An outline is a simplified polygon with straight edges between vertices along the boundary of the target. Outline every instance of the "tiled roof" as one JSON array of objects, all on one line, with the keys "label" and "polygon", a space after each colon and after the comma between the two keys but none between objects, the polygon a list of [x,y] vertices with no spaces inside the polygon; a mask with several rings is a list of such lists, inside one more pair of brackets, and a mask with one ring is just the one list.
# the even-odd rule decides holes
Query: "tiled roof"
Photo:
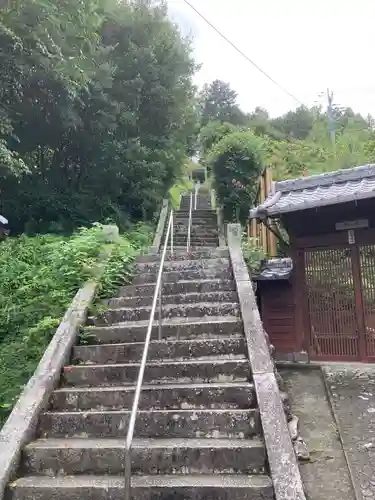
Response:
[{"label": "tiled roof", "polygon": [[277,280],[288,279],[290,276],[293,268],[293,264],[291,258],[276,258],[267,260],[263,263],[258,273],[252,276],[255,281],[266,280]]},{"label": "tiled roof", "polygon": [[275,183],[274,192],[263,204],[250,211],[250,217],[257,217],[262,213],[270,216],[285,213],[358,200],[375,197],[375,164],[358,167],[294,180],[283,181]]}]

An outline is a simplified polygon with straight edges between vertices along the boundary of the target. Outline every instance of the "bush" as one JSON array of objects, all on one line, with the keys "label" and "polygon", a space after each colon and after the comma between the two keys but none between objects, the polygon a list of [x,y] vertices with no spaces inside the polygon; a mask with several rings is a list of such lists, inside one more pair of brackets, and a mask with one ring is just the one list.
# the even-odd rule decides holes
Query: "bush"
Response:
[{"label": "bush", "polygon": [[[53,335],[64,313],[77,291],[87,279],[95,275],[99,257],[104,247],[101,225],[95,225],[89,229],[82,229],[69,238],[58,237],[50,235],[31,237],[22,236],[18,238],[10,239],[0,245],[0,425],[7,416],[25,384],[33,373],[45,349]],[[125,236],[121,237],[119,243],[109,246],[112,250],[107,262],[104,273],[100,281],[100,296],[112,294],[115,288],[131,274],[133,260],[149,243],[151,232],[148,226],[140,224]]]},{"label": "bush", "polygon": [[242,250],[244,259],[249,271],[250,275],[255,272],[259,270],[262,262],[266,257],[266,256],[259,244],[258,240],[254,238],[250,238],[244,233],[242,241]]},{"label": "bush", "polygon": [[213,172],[215,187],[218,200],[223,208],[224,218],[226,222],[240,222],[244,223],[248,217],[248,211],[251,206],[252,202],[257,186],[259,176],[263,169],[263,162],[262,158],[264,145],[264,142],[250,132],[236,132],[225,136],[213,148],[208,158],[209,163]]}]

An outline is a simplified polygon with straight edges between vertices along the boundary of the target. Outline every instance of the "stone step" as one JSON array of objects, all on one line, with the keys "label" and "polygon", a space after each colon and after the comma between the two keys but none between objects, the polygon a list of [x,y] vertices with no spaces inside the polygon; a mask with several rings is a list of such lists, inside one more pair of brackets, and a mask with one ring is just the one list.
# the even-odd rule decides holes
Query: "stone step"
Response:
[{"label": "stone step", "polygon": [[[238,296],[236,291],[213,291],[215,292],[197,293],[184,293],[172,295],[162,295],[162,304],[196,304],[202,302],[206,303],[209,302],[234,302],[238,301]],[[131,307],[152,306],[153,295],[147,295],[145,296],[123,297],[114,298],[104,301],[105,305],[115,308],[126,307]]]},{"label": "stone step", "polygon": [[[218,239],[218,234],[207,232],[199,234],[192,232],[190,238],[190,243],[192,246],[194,242],[199,242],[204,241],[210,244]],[[187,232],[183,231],[179,232],[175,232],[173,236],[173,243],[179,246],[178,243],[183,242],[186,244],[188,236]],[[162,236],[162,241],[165,242],[165,236],[166,235]]]},{"label": "stone step", "polygon": [[[205,239],[193,239],[190,241],[190,245],[194,247],[203,247],[214,248],[218,247],[218,238],[215,238],[211,240]],[[185,238],[183,239],[175,239],[174,241],[174,245],[178,247],[180,246],[182,247],[187,244],[187,239]]]},{"label": "stone step", "polygon": [[[86,438],[111,438],[124,439],[130,419],[130,411],[123,411],[60,412],[62,413],[51,412],[42,414],[40,420],[40,434],[43,439],[59,438],[63,439]],[[208,438],[204,437],[201,439],[208,439],[212,436],[223,435],[223,431],[207,429],[203,420],[205,410],[198,410],[198,413],[189,412],[189,416],[193,421],[193,425],[188,421],[186,416],[187,410],[182,411],[176,410],[171,411],[165,410],[160,411],[156,410],[154,416],[153,411],[139,412],[139,422],[137,416],[135,434],[143,438],[149,437],[163,439],[195,439],[195,432],[204,436],[208,434]],[[259,436],[261,432],[259,413],[258,409],[247,409],[246,439],[252,439]],[[164,423],[172,426],[171,434],[166,434],[160,426]],[[224,421],[223,415],[216,414],[214,418],[210,415],[211,423],[220,419]],[[181,418],[184,425],[183,430],[175,421]],[[174,438],[171,436],[179,436]]]},{"label": "stone step", "polygon": [[[222,268],[226,269],[230,267],[230,262],[229,258],[218,258],[195,260],[188,260],[185,255],[185,260],[168,261],[164,263],[164,272],[181,271],[198,270],[203,269]],[[137,263],[135,267],[136,272],[157,272],[160,266],[160,262],[150,262],[148,263]]]},{"label": "stone step", "polygon": [[[218,237],[218,232],[217,230],[211,231],[204,230],[204,231],[199,230],[195,231],[192,228],[190,235],[191,241],[204,239],[205,240],[210,240],[214,239]],[[185,239],[189,236],[187,230],[181,231],[183,230],[179,231],[174,231],[174,240]]]},{"label": "stone step", "polygon": [[[198,223],[195,221],[191,223],[190,229],[191,235],[194,234],[204,235],[205,234],[211,235],[212,234],[218,234],[218,228],[217,224],[213,223]],[[180,234],[184,235],[188,233],[189,224],[184,221],[179,220],[175,222],[173,228],[174,234]],[[164,234],[167,234],[168,227],[165,227]]]},{"label": "stone step", "polygon": [[[271,479],[265,475],[225,475],[213,474],[202,476],[191,475],[181,476],[172,475],[136,476],[132,476],[132,500],[264,500],[274,500],[273,488]],[[93,476],[25,477],[17,480],[10,485],[10,500],[124,500],[124,478],[122,473],[118,476]]]},{"label": "stone step", "polygon": [[[263,474],[265,467],[265,447],[260,439],[248,439],[134,439],[132,445],[132,475],[138,475],[177,474],[181,475],[192,474],[202,475],[215,473],[238,474]],[[124,471],[124,438],[120,439],[52,439],[35,441],[25,448],[23,465],[26,473],[36,475],[63,475],[102,474],[117,475]]]},{"label": "stone step", "polygon": [[[221,269],[213,268],[193,270],[164,272],[163,275],[163,283],[174,283],[177,281],[191,280],[191,281],[203,279],[233,279],[232,267],[228,266]],[[133,280],[132,284],[137,285],[151,283],[156,283],[157,279],[157,272],[146,272],[136,276]]]},{"label": "stone step", "polygon": [[[217,217],[216,211],[211,209],[198,209],[196,210],[192,210],[192,217],[210,218]],[[180,217],[184,217],[189,218],[189,210],[184,208],[180,209],[181,210],[175,211],[175,216],[176,218]]]},{"label": "stone step", "polygon": [[[176,359],[174,360],[195,359],[202,360],[214,357],[217,359],[243,359],[247,357],[247,349],[244,338],[219,338],[217,339],[206,339],[202,340],[198,339],[177,341],[151,341],[148,352],[148,361],[155,360]],[[106,364],[125,363],[129,361],[140,361],[144,348],[144,342],[135,343],[77,346],[73,348],[72,364]]]},{"label": "stone step", "polygon": [[[216,217],[214,217],[211,219],[207,219],[194,217],[191,222],[191,227],[194,228],[206,228],[219,230],[218,229]],[[179,217],[175,217],[174,220],[174,228],[181,227],[188,228],[189,224],[189,218]]]},{"label": "stone step", "polygon": [[[155,410],[160,409],[214,409],[234,408],[240,409],[255,408],[256,402],[253,384],[246,382],[224,382],[220,383],[151,385],[143,385],[139,406],[140,410],[151,408]],[[63,388],[55,390],[51,399],[51,411],[67,411],[74,412],[80,410],[84,411],[91,410],[122,410],[131,409],[134,397],[135,386],[125,386],[121,387],[79,388]]]},{"label": "stone step", "polygon": [[[217,214],[215,210],[193,210],[191,214],[192,220],[201,219],[205,221],[210,220],[216,220],[217,218]],[[189,210],[178,210],[178,211],[174,213],[174,220],[184,219],[185,220],[189,220]]]},{"label": "stone step", "polygon": [[[205,241],[197,241],[191,242],[191,247],[198,248],[200,247],[205,248],[217,248],[219,243],[218,244],[218,240],[216,241],[209,242]],[[187,243],[187,241],[183,241],[181,240],[177,242],[174,242],[174,247],[172,248],[181,248],[186,247]],[[170,248],[170,246],[168,243],[168,248]]]},{"label": "stone step", "polygon": [[[205,233],[205,232],[217,234],[219,229],[216,221],[206,221],[197,219],[192,221],[191,228],[191,233]],[[180,219],[174,222],[174,234],[178,232],[183,232],[187,235],[189,225],[189,221],[186,219]],[[165,235],[167,228],[163,232]]]},{"label": "stone step", "polygon": [[[218,247],[218,235],[209,235],[203,236],[191,235],[190,242],[190,247]],[[174,247],[185,247],[186,249],[188,238],[187,234],[182,234],[180,235],[174,235],[173,243]],[[162,237],[162,243],[164,244],[166,238]],[[171,240],[169,239],[168,243],[170,247]]]},{"label": "stone step", "polygon": [[[162,318],[179,318],[215,316],[240,316],[240,307],[238,303],[232,302],[220,302],[216,303],[212,302],[207,303],[189,304],[167,304],[162,307]],[[132,307],[128,308],[124,307],[112,309],[108,309],[102,312],[96,317],[89,317],[88,324],[97,326],[101,326],[130,321],[140,321],[150,319],[151,310],[151,306],[141,306],[139,307]],[[159,319],[159,308],[155,312],[155,320]]]},{"label": "stone step", "polygon": [[[181,250],[183,251],[176,252],[172,255],[168,253],[166,256],[166,261],[172,260],[172,261],[189,259],[188,260],[219,258],[229,258],[229,252],[227,248],[216,248],[207,250],[203,249],[195,251],[191,251],[187,254],[185,249]],[[139,256],[136,260],[137,263],[148,262],[160,262],[160,254],[144,254],[146,255]]]},{"label": "stone step", "polygon": [[[163,296],[190,293],[202,293],[218,291],[236,291],[235,281],[231,279],[222,279],[218,278],[216,279],[184,280],[177,280],[173,283],[164,283],[162,289]],[[150,296],[154,297],[155,287],[155,283],[148,283],[150,284],[136,285],[129,285],[121,287],[118,292],[118,297]]]},{"label": "stone step", "polygon": [[[162,327],[162,339],[177,339],[181,340],[185,339],[202,338],[217,338],[222,336],[226,337],[230,336],[243,337],[243,325],[242,320],[238,317],[224,316],[226,317],[194,318],[181,318],[170,320],[164,320]],[[126,324],[98,327],[86,327],[84,338],[92,344],[104,344],[138,342],[144,342],[149,321],[140,321]],[[158,339],[159,332],[158,323],[154,322],[152,333],[152,339]]]},{"label": "stone step", "polygon": [[[225,475],[214,474],[201,476],[192,475],[180,476],[172,475],[132,476],[132,500],[256,500],[274,500],[274,493],[271,479],[265,475]],[[118,476],[93,476],[25,477],[17,480],[10,485],[10,500],[124,500],[124,481],[123,472]]]},{"label": "stone step", "polygon": [[[256,424],[252,409],[239,410],[233,409],[199,409],[197,410],[142,410],[138,412],[135,429],[135,437],[148,438],[196,438],[236,438],[240,439],[249,438],[255,434]],[[54,430],[60,428],[59,436],[80,437],[86,437],[89,432],[96,433],[101,429],[104,437],[107,433],[103,412],[81,412],[76,413],[62,412],[57,414],[53,413],[45,414],[43,423],[48,426],[47,417],[52,422],[57,420]],[[130,411],[124,411],[120,423],[124,439],[127,433],[130,417]],[[48,432],[48,427],[41,427],[41,434]]]},{"label": "stone step", "polygon": [[[218,236],[207,236],[203,237],[192,235],[190,239],[190,246],[199,247],[199,246],[216,247],[218,246]],[[181,246],[186,246],[188,239],[187,235],[178,235],[174,237],[173,244],[178,247]],[[165,241],[163,237],[163,243]]]},{"label": "stone step", "polygon": [[[164,383],[169,382],[192,383],[230,381],[247,381],[250,377],[248,360],[239,359],[233,360],[222,360],[205,360],[201,361],[195,360],[174,361],[172,360],[151,362],[147,364],[144,376],[144,383]],[[65,367],[63,371],[63,383],[67,386],[83,387],[98,386],[133,385],[137,381],[140,363],[125,363],[127,364],[99,365],[70,365]]]}]

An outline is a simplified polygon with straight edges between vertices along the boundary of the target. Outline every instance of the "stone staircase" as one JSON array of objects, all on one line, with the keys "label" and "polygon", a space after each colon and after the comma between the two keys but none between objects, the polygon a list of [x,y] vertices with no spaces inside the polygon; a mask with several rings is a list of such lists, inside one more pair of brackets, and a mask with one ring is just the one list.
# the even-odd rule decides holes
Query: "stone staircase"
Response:
[{"label": "stone staircase", "polygon": [[[216,248],[219,244],[218,233],[217,215],[215,211],[211,210],[211,197],[198,195],[197,200],[197,206],[208,208],[200,208],[192,211],[191,235],[190,243],[191,247],[212,247]],[[182,196],[179,210],[175,212],[174,221],[174,246],[186,248],[188,235],[190,195]],[[164,243],[167,227],[165,229],[162,241]],[[193,202],[194,204],[194,195]]]},{"label": "stone staircase", "polygon": [[[194,247],[189,254],[179,249],[173,257],[168,256],[163,277],[163,321],[162,338],[158,339],[158,325],[154,325],[133,443],[132,460],[132,498],[138,500],[268,500],[274,499],[273,485],[267,470],[267,462],[255,392],[250,373],[246,344],[237,293],[227,248],[215,248],[217,241],[214,212],[208,210],[197,210],[194,214]],[[18,478],[8,487],[7,500],[124,500],[124,446],[159,264],[160,255],[145,255],[138,259],[133,284],[120,289],[117,297],[109,300],[107,309],[94,318],[90,318],[84,337],[86,344],[74,346],[70,365],[65,367],[59,388],[53,392],[48,411],[40,416],[38,439],[25,446]],[[186,210],[184,205],[176,214],[175,239],[183,245],[186,240],[178,227],[186,224]]]}]

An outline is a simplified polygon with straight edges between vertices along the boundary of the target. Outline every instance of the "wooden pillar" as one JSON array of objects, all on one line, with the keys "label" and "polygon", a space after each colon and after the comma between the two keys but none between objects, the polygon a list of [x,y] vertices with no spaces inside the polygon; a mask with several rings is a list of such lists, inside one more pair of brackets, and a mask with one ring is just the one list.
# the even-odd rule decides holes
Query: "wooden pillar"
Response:
[{"label": "wooden pillar", "polygon": [[[276,237],[271,231],[267,230],[267,241],[268,255],[271,257],[276,257],[277,253],[277,244]],[[265,178],[266,190],[266,196],[270,195],[272,190],[272,173],[269,167],[267,167],[265,171],[265,175],[266,179]],[[271,224],[271,220],[269,219],[268,218],[268,222],[269,226]]]},{"label": "wooden pillar", "polygon": [[[260,179],[260,204],[264,202],[265,201],[266,193],[266,171],[268,170],[265,170]],[[267,231],[266,227],[263,223],[261,226],[261,245],[264,253],[266,254],[268,253],[267,242]]]}]

